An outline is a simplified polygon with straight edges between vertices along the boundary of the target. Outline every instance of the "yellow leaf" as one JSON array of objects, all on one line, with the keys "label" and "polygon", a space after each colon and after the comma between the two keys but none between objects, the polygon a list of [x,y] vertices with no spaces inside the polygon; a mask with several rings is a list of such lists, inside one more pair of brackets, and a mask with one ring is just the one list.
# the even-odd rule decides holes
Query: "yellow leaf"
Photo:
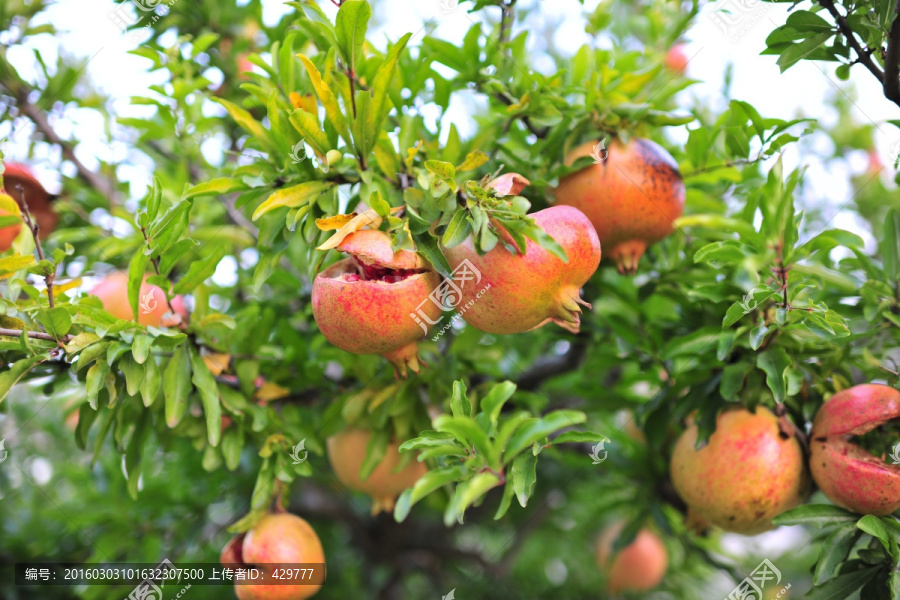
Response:
[{"label": "yellow leaf", "polygon": [[19,206],[12,197],[4,193],[0,193],[0,211],[16,216],[21,216],[21,214]]},{"label": "yellow leaf", "polygon": [[11,276],[18,271],[29,267],[36,263],[34,256],[29,255],[23,256],[16,254],[16,255],[4,258],[0,258],[0,279],[4,279]]},{"label": "yellow leaf", "polygon": [[309,58],[302,54],[297,54],[297,56],[303,63],[309,75],[311,81],[320,101],[325,108],[327,117],[340,135],[350,144],[352,141],[346,121],[338,103],[337,99],[327,84],[322,78],[321,74]]},{"label": "yellow leaf", "polygon": [[74,288],[78,288],[82,282],[81,278],[76,278],[61,284],[54,282],[54,293],[62,293]]},{"label": "yellow leaf", "polygon": [[480,151],[476,151],[468,154],[462,164],[456,167],[456,172],[463,172],[473,170],[488,162],[489,158],[486,154]]},{"label": "yellow leaf", "polygon": [[256,209],[252,218],[254,222],[263,215],[272,210],[284,207],[297,208],[309,202],[321,193],[331,188],[334,184],[329,182],[315,181],[309,181],[298,185],[276,191]]},{"label": "yellow leaf", "polygon": [[320,219],[316,219],[316,226],[322,231],[329,231],[339,229],[345,225],[358,215],[356,212],[349,214],[342,214]]},{"label": "yellow leaf", "polygon": [[204,362],[211,373],[215,376],[219,376],[229,365],[231,358],[231,354],[215,353],[210,353],[202,356]]},{"label": "yellow leaf", "polygon": [[349,235],[369,225],[376,227],[381,223],[382,219],[374,210],[370,209],[353,217],[337,230],[335,234],[316,249],[321,250],[329,250],[337,247]]},{"label": "yellow leaf", "polygon": [[261,387],[257,389],[254,398],[258,401],[266,402],[275,400],[286,397],[290,394],[290,390],[287,389],[270,382],[266,382]]}]

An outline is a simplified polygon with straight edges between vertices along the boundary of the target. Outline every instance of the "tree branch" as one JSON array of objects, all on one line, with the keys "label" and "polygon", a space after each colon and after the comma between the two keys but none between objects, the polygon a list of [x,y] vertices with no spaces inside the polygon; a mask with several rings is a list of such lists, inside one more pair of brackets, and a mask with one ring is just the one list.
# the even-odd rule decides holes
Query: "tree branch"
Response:
[{"label": "tree branch", "polygon": [[31,90],[24,85],[16,91],[17,107],[20,112],[34,123],[38,131],[42,133],[48,142],[60,147],[63,157],[73,163],[77,170],[78,175],[85,183],[105,196],[111,203],[115,201],[117,194],[115,187],[109,180],[87,168],[75,155],[73,145],[60,137],[53,128],[44,112],[28,100],[28,96]]},{"label": "tree branch", "polygon": [[[863,65],[883,84],[884,94],[889,99],[900,105],[900,81],[898,81],[898,64],[900,64],[900,46],[897,42],[900,35],[900,24],[895,16],[889,35],[888,52],[885,59],[885,71],[882,71],[872,58],[872,52],[863,46],[845,17],[837,9],[833,0],[819,0],[819,4],[827,10],[831,15],[850,46],[857,54],[857,62]],[[893,61],[888,59],[892,52],[895,56]]]},{"label": "tree branch", "polygon": [[[57,342],[57,339],[47,333],[31,331],[24,331],[28,338],[56,342]],[[23,330],[0,328],[0,336],[6,336],[19,338],[23,335]],[[72,336],[66,335],[61,338],[58,342],[66,343],[72,339]]]},{"label": "tree branch", "polygon": [[562,355],[539,359],[519,377],[516,383],[520,390],[535,390],[546,380],[559,375],[576,370],[581,364],[585,356],[587,348],[587,334],[581,332],[572,343],[568,350]]},{"label": "tree branch", "polygon": [[[35,219],[33,219],[29,208],[24,189],[21,183],[17,183],[15,188],[19,195],[20,202],[23,212],[23,218],[33,237],[39,259],[44,262],[45,256],[39,236],[39,225]],[[49,307],[54,308],[53,282],[56,275],[55,268],[53,272],[44,276],[47,288]]]}]

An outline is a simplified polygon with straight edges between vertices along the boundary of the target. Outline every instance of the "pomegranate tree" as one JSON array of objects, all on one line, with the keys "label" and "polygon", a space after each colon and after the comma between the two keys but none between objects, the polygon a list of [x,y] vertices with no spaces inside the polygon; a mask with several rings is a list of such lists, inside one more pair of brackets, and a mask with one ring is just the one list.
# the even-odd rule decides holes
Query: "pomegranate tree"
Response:
[{"label": "pomegranate tree", "polygon": [[361,230],[346,237],[337,248],[350,256],[326,268],[315,278],[312,295],[313,314],[321,332],[335,346],[355,354],[381,354],[393,364],[398,375],[405,377],[408,369],[416,373],[420,370],[417,343],[427,332],[413,316],[421,309],[433,324],[443,312],[439,303],[427,301],[430,294],[440,285],[440,277],[423,258],[413,252],[402,250],[394,252],[389,235],[377,230]]},{"label": "pomegranate tree", "polygon": [[606,256],[614,260],[622,273],[635,273],[640,259],[648,246],[665,238],[673,232],[675,220],[682,215],[685,199],[685,187],[675,161],[663,148],[650,140],[635,138],[626,143],[616,138],[603,150],[598,142],[589,142],[571,151],[565,159],[566,165],[571,165],[581,157],[594,156],[596,163],[564,177],[553,192],[559,204],[572,206],[582,211],[595,227]]},{"label": "pomegranate tree", "polygon": [[811,434],[810,463],[813,478],[825,495],[837,505],[861,514],[886,515],[900,509],[900,466],[888,463],[853,442],[852,437],[865,434],[895,419],[900,419],[900,391],[886,385],[862,384],[840,391],[821,407],[815,417]]},{"label": "pomegranate tree", "polygon": [[476,269],[481,280],[461,287],[461,313],[465,321],[487,333],[510,334],[532,330],[552,321],[575,334],[579,331],[582,306],[591,306],[580,298],[580,289],[596,271],[601,257],[601,246],[593,227],[583,213],[571,207],[560,206],[548,208],[530,215],[536,225],[540,227],[563,248],[568,258],[567,263],[546,248],[531,240],[527,240],[525,253],[514,253],[499,244],[483,255],[477,253],[472,237],[454,247],[444,249],[453,269],[457,269],[466,261]]},{"label": "pomegranate tree", "polygon": [[772,528],[771,519],[781,513],[802,503],[808,494],[809,477],[802,449],[798,440],[781,432],[778,418],[766,408],[758,407],[756,413],[740,408],[725,411],[718,416],[716,429],[705,446],[697,450],[698,430],[696,424],[691,424],[676,442],[671,459],[671,477],[676,490],[696,517],[728,531],[747,534],[755,534]]}]

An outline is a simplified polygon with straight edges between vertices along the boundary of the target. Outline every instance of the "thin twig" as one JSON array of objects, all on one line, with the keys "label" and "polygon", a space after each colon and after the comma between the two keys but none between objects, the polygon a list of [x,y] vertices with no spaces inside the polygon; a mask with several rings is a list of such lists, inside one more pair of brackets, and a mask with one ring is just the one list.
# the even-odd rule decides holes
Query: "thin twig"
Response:
[{"label": "thin twig", "polygon": [[58,340],[49,334],[41,332],[18,330],[14,329],[0,328],[0,336],[14,337],[19,338],[24,333],[30,338],[48,341],[66,343],[72,339],[72,336],[68,335],[63,336],[60,340]]},{"label": "thin twig", "polygon": [[[38,256],[41,261],[46,260],[39,236],[40,227],[37,221],[33,219],[31,214],[25,194],[24,188],[21,183],[16,183],[15,188],[19,194],[20,202],[23,212],[23,219],[31,232],[34,240]],[[44,276],[47,288],[49,307],[54,308],[53,282],[56,275],[55,266],[54,271]]]}]

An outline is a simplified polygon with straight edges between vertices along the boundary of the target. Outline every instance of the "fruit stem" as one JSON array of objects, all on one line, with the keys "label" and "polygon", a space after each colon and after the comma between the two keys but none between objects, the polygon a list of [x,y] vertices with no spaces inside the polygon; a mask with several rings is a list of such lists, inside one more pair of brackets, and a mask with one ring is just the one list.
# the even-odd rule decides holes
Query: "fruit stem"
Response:
[{"label": "fruit stem", "polygon": [[646,251],[646,242],[639,240],[631,240],[619,244],[611,250],[610,255],[616,262],[619,273],[625,275],[632,275],[637,271],[638,265],[640,259]]},{"label": "fruit stem", "polygon": [[406,345],[381,354],[394,365],[395,373],[395,379],[407,379],[407,368],[417,374],[420,372],[420,365],[427,366],[425,362],[420,359],[416,341]]}]

